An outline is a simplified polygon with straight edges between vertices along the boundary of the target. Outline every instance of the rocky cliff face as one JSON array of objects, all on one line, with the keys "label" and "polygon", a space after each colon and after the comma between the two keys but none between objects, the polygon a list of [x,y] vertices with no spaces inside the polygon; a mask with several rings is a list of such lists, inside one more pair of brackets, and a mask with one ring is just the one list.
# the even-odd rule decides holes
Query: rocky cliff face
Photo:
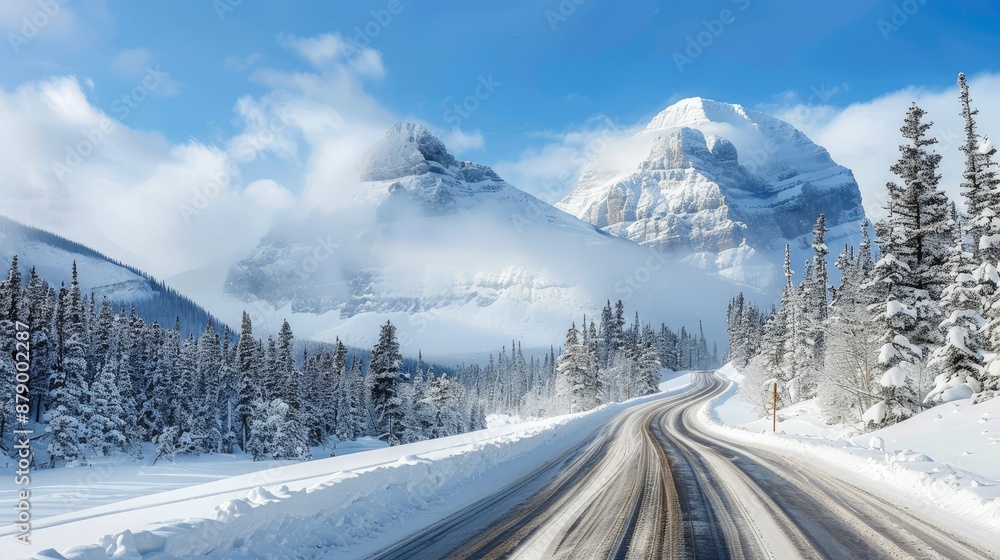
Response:
[{"label": "rocky cliff face", "polygon": [[576,189],[556,206],[612,234],[641,244],[674,251],[695,264],[718,272],[731,281],[766,287],[777,281],[776,270],[770,270],[773,255],[789,242],[803,259],[813,223],[822,212],[831,231],[828,241],[832,247],[855,240],[859,222],[864,218],[860,191],[851,171],[835,163],[827,152],[789,124],[762,113],[734,105],[696,98],[679,101],[656,116],[643,131],[625,144],[632,154],[611,153],[589,165],[582,175]]}]

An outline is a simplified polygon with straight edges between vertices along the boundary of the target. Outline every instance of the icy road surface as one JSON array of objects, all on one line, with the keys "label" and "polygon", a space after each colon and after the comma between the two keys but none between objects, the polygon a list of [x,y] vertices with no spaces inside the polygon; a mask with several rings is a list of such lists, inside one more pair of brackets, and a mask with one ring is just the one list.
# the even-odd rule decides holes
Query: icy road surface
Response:
[{"label": "icy road surface", "polygon": [[686,393],[627,409],[599,428],[585,443],[566,452],[497,493],[370,557],[382,559],[425,558],[780,558],[992,558],[996,553],[917,517],[901,505],[847,483],[819,467],[704,430],[696,416],[706,402],[726,390],[727,384],[709,372],[694,373],[695,384]]}]

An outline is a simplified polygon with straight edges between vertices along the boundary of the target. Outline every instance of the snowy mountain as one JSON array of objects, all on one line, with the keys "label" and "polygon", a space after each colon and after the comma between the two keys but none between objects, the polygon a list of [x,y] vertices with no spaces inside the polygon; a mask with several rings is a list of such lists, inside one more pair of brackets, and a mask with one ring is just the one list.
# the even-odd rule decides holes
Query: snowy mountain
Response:
[{"label": "snowy mountain", "polygon": [[674,252],[701,268],[716,272],[733,282],[764,288],[774,287],[781,272],[771,264],[782,262],[779,254],[784,244],[791,243],[797,264],[809,256],[810,231],[818,215],[824,212],[830,233],[826,242],[836,250],[845,243],[857,243],[859,223],[864,217],[859,188],[850,170],[835,163],[826,150],[787,123],[760,112],[737,105],[690,97],[669,107],[656,116],[643,131],[616,144],[585,169],[575,190],[556,206],[612,234],[646,245]]},{"label": "snowy mountain", "polygon": [[189,299],[180,295],[140,270],[115,261],[88,247],[43,230],[21,224],[4,216],[0,216],[0,265],[5,276],[12,259],[16,254],[21,274],[25,279],[33,266],[38,275],[56,289],[63,283],[69,285],[73,263],[76,262],[81,290],[87,296],[93,294],[98,303],[104,296],[117,305],[135,305],[138,314],[149,322],[156,320],[171,326],[175,318],[181,318],[184,333],[201,331],[211,315]]},{"label": "snowy mountain", "polygon": [[544,345],[559,342],[570,322],[587,314],[594,318],[606,299],[637,300],[645,318],[693,327],[704,317],[707,331],[721,336],[722,296],[712,296],[713,304],[696,303],[694,298],[677,298],[677,294],[716,289],[724,294],[734,291],[697,270],[664,262],[662,257],[630,241],[610,235],[506,183],[488,167],[455,160],[440,141],[419,125],[397,124],[370,150],[360,170],[361,184],[344,210],[312,214],[304,223],[283,227],[265,236],[253,252],[230,269],[225,290],[256,313],[259,320],[273,323],[288,317],[298,333],[324,340],[337,336],[356,346],[370,346],[378,324],[389,318],[399,326],[404,349],[452,351],[476,348],[496,348],[513,337]]}]

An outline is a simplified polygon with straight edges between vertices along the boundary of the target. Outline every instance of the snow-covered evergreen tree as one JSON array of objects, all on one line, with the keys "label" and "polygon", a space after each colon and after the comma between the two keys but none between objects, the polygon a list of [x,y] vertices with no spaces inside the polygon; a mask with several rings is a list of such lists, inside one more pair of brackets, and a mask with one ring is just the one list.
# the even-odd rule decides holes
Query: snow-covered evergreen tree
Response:
[{"label": "snow-covered evergreen tree", "polygon": [[39,422],[45,411],[51,374],[54,369],[56,359],[51,328],[55,310],[55,292],[37,273],[33,266],[30,272],[26,292],[27,318],[26,323],[33,326],[30,344],[30,369],[32,373],[29,382],[29,396],[31,400],[31,409],[34,414],[34,421]]},{"label": "snow-covered evergreen tree", "polygon": [[641,337],[638,343],[637,364],[635,378],[635,386],[632,392],[632,397],[649,395],[657,392],[659,385],[661,364],[656,345],[656,336],[651,326],[647,324],[643,329]]},{"label": "snow-covered evergreen tree", "polygon": [[889,169],[902,180],[903,184],[889,183],[889,226],[893,240],[891,253],[910,269],[900,280],[913,290],[904,303],[912,307],[917,314],[911,332],[905,333],[911,341],[928,352],[940,343],[938,325],[941,319],[938,301],[944,288],[950,281],[946,266],[957,226],[952,219],[948,198],[939,187],[940,177],[938,167],[942,156],[930,150],[937,140],[927,135],[932,123],[923,123],[925,112],[914,103],[908,110],[901,130],[903,138],[910,142],[900,146],[900,159]]},{"label": "snow-covered evergreen tree", "polygon": [[961,115],[965,122],[966,139],[960,149],[965,156],[965,168],[963,174],[962,193],[966,198],[975,264],[974,276],[979,280],[982,299],[980,314],[985,322],[981,331],[977,336],[985,349],[987,361],[982,378],[985,393],[977,399],[989,398],[1000,391],[1000,271],[1000,177],[994,158],[997,152],[989,139],[978,134],[974,117],[979,111],[972,107],[965,75],[960,73],[958,77],[960,92]]},{"label": "snow-covered evergreen tree", "polygon": [[63,461],[69,464],[86,465],[87,428],[86,421],[90,408],[88,386],[86,378],[87,370],[86,357],[88,345],[86,329],[84,300],[79,287],[76,263],[73,262],[71,288],[60,290],[55,322],[58,353],[56,368],[53,374],[50,386],[50,409],[46,431],[52,436],[48,445],[51,467]]},{"label": "snow-covered evergreen tree", "polygon": [[917,395],[912,382],[913,370],[918,368],[922,360],[923,350],[909,341],[908,334],[914,332],[914,325],[919,321],[915,305],[914,288],[905,281],[912,273],[912,267],[896,256],[897,252],[905,250],[901,229],[893,220],[893,206],[888,218],[876,224],[876,232],[879,237],[880,256],[874,265],[871,279],[865,288],[872,302],[869,308],[875,331],[873,341],[877,347],[874,377],[877,381],[874,393],[879,400],[863,414],[863,421],[873,427],[888,425],[909,417],[916,409]]},{"label": "snow-covered evergreen tree", "polygon": [[357,398],[361,381],[351,376],[347,364],[347,349],[338,336],[335,343],[335,351],[331,358],[329,375],[327,383],[333,391],[327,393],[330,402],[327,409],[335,416],[335,435],[342,440],[352,440],[360,436],[359,423],[360,408]]},{"label": "snow-covered evergreen tree", "polygon": [[[956,239],[955,248],[949,266],[953,281],[944,291],[941,304],[946,316],[940,326],[945,343],[935,350],[929,361],[929,365],[936,374],[935,386],[925,398],[925,402],[934,402],[981,392],[983,388],[983,354],[980,332],[985,322],[979,312],[982,307],[982,286],[974,275],[975,266],[972,255],[966,252],[961,234]],[[955,393],[963,385],[968,385],[968,393]]]},{"label": "snow-covered evergreen tree", "polygon": [[856,254],[851,248],[846,248],[835,264],[841,272],[841,283],[834,292],[829,323],[829,343],[826,350],[825,366],[818,388],[818,402],[825,419],[829,422],[860,422],[862,414],[875,404],[877,399],[875,382],[877,344],[878,336],[871,321],[869,293],[864,289],[873,268],[870,240],[868,234],[869,224],[866,220],[861,223],[862,242]]},{"label": "snow-covered evergreen tree", "polygon": [[601,403],[597,391],[597,372],[594,367],[595,361],[591,348],[584,344],[574,323],[568,331],[563,354],[556,361],[556,398],[567,411],[578,412],[588,410]]},{"label": "snow-covered evergreen tree", "polygon": [[305,460],[311,457],[301,429],[293,419],[294,414],[289,405],[278,397],[269,401],[255,400],[255,409],[251,414],[251,436],[248,442],[248,450],[254,460],[271,459],[286,459]]},{"label": "snow-covered evergreen tree", "polygon": [[300,406],[299,381],[300,373],[296,371],[293,346],[294,336],[290,325],[287,320],[284,320],[280,329],[277,342],[277,353],[276,372],[279,384],[278,395],[294,410],[298,410]]},{"label": "snow-covered evergreen tree", "polygon": [[236,404],[236,414],[239,419],[241,446],[245,451],[249,434],[254,400],[260,394],[261,382],[259,371],[262,367],[257,341],[253,338],[252,323],[249,315],[244,311],[242,319],[242,326],[237,345],[236,368],[235,375],[239,385]]},{"label": "snow-covered evergreen tree", "polygon": [[221,450],[225,433],[222,423],[222,390],[223,358],[220,340],[213,321],[209,320],[197,344],[197,353],[195,383],[192,407],[195,415],[194,422],[194,429],[200,436],[199,442],[200,452],[213,453]]},{"label": "snow-covered evergreen tree", "polygon": [[138,445],[131,446],[127,434],[127,423],[126,412],[122,405],[122,397],[119,390],[118,378],[121,374],[118,359],[111,358],[105,361],[90,388],[92,407],[86,418],[88,448],[98,456],[106,456],[115,451],[137,451]]},{"label": "snow-covered evergreen tree", "polygon": [[403,375],[401,371],[402,358],[396,336],[396,328],[390,321],[381,327],[378,341],[373,349],[369,366],[369,374],[372,379],[371,394],[374,416],[375,428],[379,434],[392,444],[398,443],[403,431],[401,402],[399,398],[398,385],[403,382]]},{"label": "snow-covered evergreen tree", "polygon": [[966,76],[961,72],[958,76],[960,92],[961,115],[964,121],[965,141],[960,148],[965,157],[965,166],[961,188],[966,201],[970,225],[969,232],[973,241],[973,250],[977,263],[990,262],[995,265],[1000,259],[1000,187],[1000,179],[997,175],[996,163],[992,160],[997,151],[988,141],[977,133],[974,116],[978,114],[978,109],[972,107]]},{"label": "snow-covered evergreen tree", "polygon": [[[825,242],[825,236],[828,230],[825,225],[825,216],[820,214],[814,227],[812,247],[814,251],[813,266],[813,285],[808,287],[809,306],[808,315],[813,343],[813,367],[818,371],[822,371],[826,348],[826,340],[825,329],[829,313],[828,292],[830,287],[827,258],[829,250]],[[807,398],[814,396],[810,394]]]}]

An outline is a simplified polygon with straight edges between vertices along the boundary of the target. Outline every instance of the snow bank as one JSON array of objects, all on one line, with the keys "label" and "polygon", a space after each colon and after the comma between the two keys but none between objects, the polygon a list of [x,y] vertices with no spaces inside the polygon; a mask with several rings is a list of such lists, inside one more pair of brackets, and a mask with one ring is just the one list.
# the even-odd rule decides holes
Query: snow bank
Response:
[{"label": "snow bank", "polygon": [[[502,488],[564,452],[586,441],[599,427],[626,408],[679,392],[691,382],[689,374],[668,380],[673,391],[600,408],[593,411],[368,452],[282,467],[280,474],[260,473],[116,504],[117,509],[77,512],[76,517],[34,532],[35,550],[28,551],[5,537],[0,546],[0,557],[33,553],[38,558],[75,559],[136,558],[152,554],[158,559],[201,557],[291,558],[319,554],[326,548],[335,548],[338,555],[362,556],[433,523]],[[226,492],[219,488],[238,488],[255,477],[269,482]],[[95,544],[72,546],[92,539],[108,531]]]},{"label": "snow bank", "polygon": [[[886,443],[894,441],[881,431],[869,436],[866,447],[853,441],[830,439],[766,431],[756,432],[726,423],[719,410],[734,399],[738,384],[731,383],[727,391],[710,401],[699,411],[698,418],[707,429],[729,439],[780,450],[788,457],[802,457],[811,462],[821,462],[829,469],[841,472],[852,482],[878,495],[885,495],[887,490],[912,501],[911,511],[920,508],[927,516],[951,525],[975,524],[990,542],[1000,542],[1000,482],[932,459],[924,452],[907,449],[889,450]],[[939,444],[940,439],[925,435],[922,439],[924,451]],[[983,446],[984,455],[1000,458],[1000,448]],[[914,421],[912,419],[896,425],[900,427]],[[990,441],[987,445],[995,445],[999,438]],[[996,421],[1000,423],[1000,413]]]}]

